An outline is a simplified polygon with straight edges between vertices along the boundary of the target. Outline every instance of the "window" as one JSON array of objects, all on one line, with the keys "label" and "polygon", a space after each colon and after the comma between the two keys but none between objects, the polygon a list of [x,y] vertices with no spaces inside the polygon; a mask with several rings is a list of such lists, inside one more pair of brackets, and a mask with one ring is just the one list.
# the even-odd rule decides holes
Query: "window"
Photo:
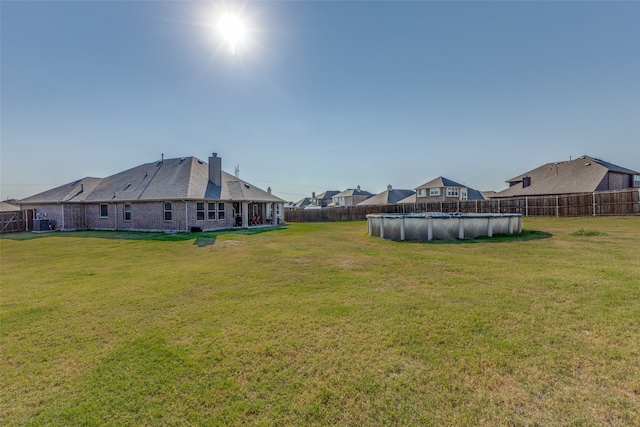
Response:
[{"label": "window", "polygon": [[438,188],[431,188],[430,191],[429,195],[432,196],[439,196],[440,194],[440,189]]},{"label": "window", "polygon": [[124,220],[127,221],[131,221],[131,205],[129,204],[125,204],[124,207]]},{"label": "window", "polygon": [[634,175],[633,178],[633,187],[635,188],[639,188],[640,186],[640,175]]},{"label": "window", "polygon": [[461,190],[461,200],[466,201],[468,198],[466,189],[462,189],[464,190]]},{"label": "window", "polygon": [[208,215],[208,219],[211,220],[215,220],[216,218],[216,203],[208,203],[207,205]]},{"label": "window", "polygon": [[418,189],[417,196],[420,197],[426,197],[426,189]]},{"label": "window", "polygon": [[447,197],[457,197],[459,193],[458,192],[458,188],[456,187],[448,187],[447,190]]},{"label": "window", "polygon": [[197,202],[196,204],[196,208],[197,220],[202,221],[205,219],[205,212],[204,210],[205,206],[204,202]]},{"label": "window", "polygon": [[108,205],[106,204],[101,204],[100,207],[100,218],[108,218]]},{"label": "window", "polygon": [[164,220],[167,221],[171,221],[172,219],[172,203],[170,202],[164,202]]},{"label": "window", "polygon": [[218,219],[225,219],[225,204],[223,203],[218,203]]}]

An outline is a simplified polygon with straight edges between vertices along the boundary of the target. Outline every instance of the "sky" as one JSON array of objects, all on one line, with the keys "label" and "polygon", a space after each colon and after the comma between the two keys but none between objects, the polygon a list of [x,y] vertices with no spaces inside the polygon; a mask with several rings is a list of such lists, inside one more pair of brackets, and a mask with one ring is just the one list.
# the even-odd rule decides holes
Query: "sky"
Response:
[{"label": "sky", "polygon": [[[220,2],[166,1],[0,1],[0,6],[0,199],[23,198],[86,177],[104,177],[162,158],[194,156],[206,161],[213,151],[222,158],[223,170],[233,174],[239,165],[239,177],[290,202],[316,193],[360,187],[375,194],[388,188],[412,189],[441,175],[479,190],[503,190],[508,179],[546,163],[589,155],[638,171],[640,167],[640,1],[286,1]],[[220,16],[232,12],[244,23],[246,38],[233,46],[219,34]]]}]

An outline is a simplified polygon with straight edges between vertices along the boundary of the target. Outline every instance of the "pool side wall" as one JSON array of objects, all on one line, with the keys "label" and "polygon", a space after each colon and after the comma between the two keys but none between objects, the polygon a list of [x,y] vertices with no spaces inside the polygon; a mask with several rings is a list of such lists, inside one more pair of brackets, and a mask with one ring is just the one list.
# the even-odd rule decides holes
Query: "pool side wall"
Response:
[{"label": "pool side wall", "polygon": [[419,241],[438,240],[472,239],[482,236],[492,236],[496,234],[512,234],[521,231],[521,216],[465,217],[439,218],[398,216],[367,215],[369,235],[394,240],[415,240]]}]

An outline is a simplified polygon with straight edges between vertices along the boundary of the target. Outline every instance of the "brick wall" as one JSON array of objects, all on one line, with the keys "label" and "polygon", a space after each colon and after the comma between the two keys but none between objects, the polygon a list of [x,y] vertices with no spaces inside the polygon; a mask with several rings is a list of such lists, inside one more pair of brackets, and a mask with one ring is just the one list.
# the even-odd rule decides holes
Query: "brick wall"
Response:
[{"label": "brick wall", "polygon": [[[207,202],[205,203],[204,220],[197,220],[197,201],[172,201],[172,212],[170,221],[164,221],[164,201],[155,201],[153,202],[131,202],[131,219],[125,222],[125,203],[120,202],[116,203],[58,204],[50,204],[24,205],[22,209],[34,209],[36,213],[56,222],[56,229],[69,231],[86,229],[101,230],[180,231],[190,231],[192,227],[199,227],[203,230],[226,228],[235,226],[231,204],[225,203],[224,219],[208,220]],[[107,211],[107,217],[101,217],[101,205],[106,205]],[[216,208],[216,219],[220,213]]]}]

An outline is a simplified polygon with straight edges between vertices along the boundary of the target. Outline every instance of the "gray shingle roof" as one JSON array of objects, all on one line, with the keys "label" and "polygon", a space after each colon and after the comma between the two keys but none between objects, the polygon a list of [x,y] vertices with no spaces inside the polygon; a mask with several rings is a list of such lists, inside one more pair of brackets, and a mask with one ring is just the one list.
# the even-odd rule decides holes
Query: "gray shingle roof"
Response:
[{"label": "gray shingle roof", "polygon": [[218,200],[268,202],[283,202],[285,201],[222,170],[222,186],[215,186],[209,180],[209,168],[207,163],[194,157],[172,159],[144,164],[104,178],[87,178],[23,199],[20,203],[85,202],[138,201],[165,200]]},{"label": "gray shingle roof", "polygon": [[369,197],[373,196],[373,194],[367,191],[355,189],[348,189],[334,195],[333,197],[339,197],[360,196],[365,196]]},{"label": "gray shingle roof", "polygon": [[438,177],[416,188],[416,190],[421,189],[439,188],[450,187],[467,188],[467,200],[483,200],[484,197],[480,191],[476,190],[465,185],[443,177]]},{"label": "gray shingle roof", "polygon": [[327,191],[326,191],[315,196],[319,200],[331,200],[333,196],[334,196],[340,192],[336,190],[329,190]]},{"label": "gray shingle roof", "polygon": [[102,181],[104,179],[98,178],[87,177],[82,179],[69,183],[24,199],[20,199],[19,203],[47,203],[70,202],[82,202],[89,196]]},{"label": "gray shingle roof", "polygon": [[300,208],[304,208],[307,206],[311,203],[311,199],[310,197],[306,197],[302,199],[295,203],[295,208],[302,209]]},{"label": "gray shingle roof", "polygon": [[412,190],[394,189],[388,189],[362,202],[358,203],[358,206],[377,205],[382,205],[395,204],[404,199],[416,193]]},{"label": "gray shingle roof", "polygon": [[397,202],[397,204],[412,204],[417,202],[417,197],[416,193],[413,194]]},{"label": "gray shingle roof", "polygon": [[12,203],[7,202],[3,201],[0,201],[0,212],[15,212],[20,211],[20,208]]},{"label": "gray shingle roof", "polygon": [[[491,197],[505,197],[579,193],[592,192],[596,190],[608,172],[631,174],[639,173],[586,155],[570,161],[548,163],[511,179],[506,182],[517,183],[504,190],[497,193]],[[521,183],[524,177],[530,177],[530,185],[523,188]]]},{"label": "gray shingle roof", "polygon": [[424,189],[431,188],[454,187],[467,187],[464,185],[443,177],[438,177],[416,188],[416,190],[419,189],[426,188]]}]

